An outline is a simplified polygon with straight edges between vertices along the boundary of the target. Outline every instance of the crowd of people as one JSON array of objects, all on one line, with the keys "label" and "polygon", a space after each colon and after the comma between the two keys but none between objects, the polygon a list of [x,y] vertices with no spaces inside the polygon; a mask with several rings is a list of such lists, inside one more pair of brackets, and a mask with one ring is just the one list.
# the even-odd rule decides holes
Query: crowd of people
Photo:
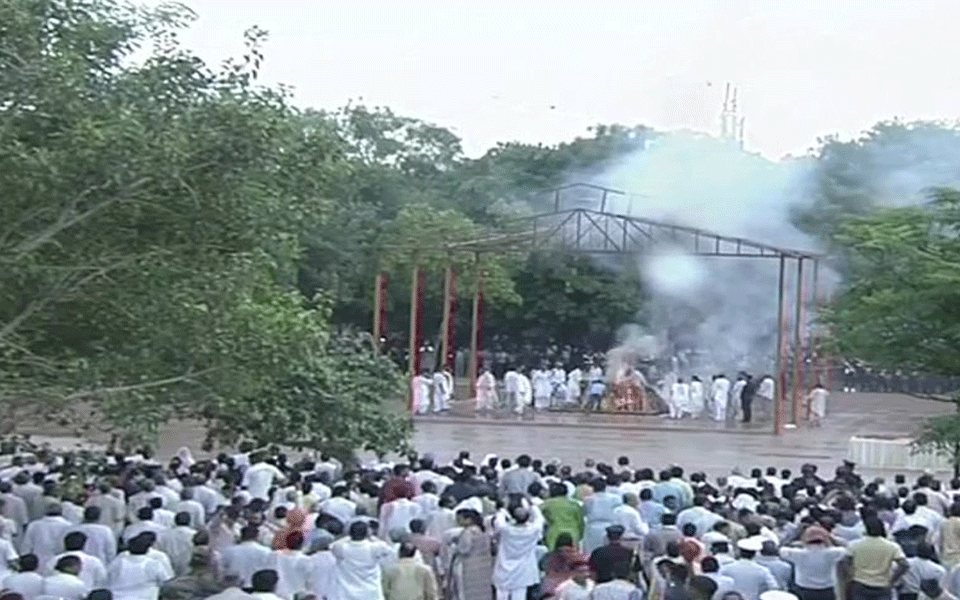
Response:
[{"label": "crowd of people", "polygon": [[[754,376],[741,370],[733,382],[723,373],[713,375],[707,383],[695,374],[685,380],[674,371],[667,372],[654,383],[649,383],[642,367],[630,366],[606,370],[600,360],[589,362],[584,368],[556,363],[550,369],[546,363],[537,368],[509,365],[500,379],[489,365],[482,366],[476,385],[476,410],[480,412],[504,411],[519,414],[532,410],[579,409],[589,411],[601,410],[658,414],[674,420],[707,418],[718,422],[769,420],[773,418],[776,383],[772,375]],[[445,366],[433,373],[425,369],[414,376],[411,385],[412,407],[416,414],[448,412],[454,391],[454,378]],[[826,415],[828,391],[819,381],[804,396],[809,422],[818,426]]]},{"label": "crowd of people", "polygon": [[910,483],[902,476],[865,482],[846,461],[826,480],[809,464],[796,474],[773,467],[712,477],[671,465],[659,471],[635,467],[626,456],[609,463],[586,460],[582,465],[490,455],[474,464],[468,451],[443,465],[431,456],[411,456],[400,462],[349,467],[326,455],[291,460],[276,449],[256,450],[244,445],[235,454],[197,461],[186,447],[170,460],[160,464],[145,451],[137,455],[37,452],[16,455],[0,472],[0,600],[200,600],[544,600],[893,600],[955,600],[960,594],[960,479],[944,484],[927,473]]}]

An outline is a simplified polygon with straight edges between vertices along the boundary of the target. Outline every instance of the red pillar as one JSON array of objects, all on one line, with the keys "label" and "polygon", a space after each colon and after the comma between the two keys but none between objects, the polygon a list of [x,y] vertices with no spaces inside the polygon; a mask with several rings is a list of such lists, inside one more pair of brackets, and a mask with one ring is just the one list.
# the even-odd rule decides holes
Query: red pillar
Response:
[{"label": "red pillar", "polygon": [[456,306],[456,272],[451,264],[446,271],[444,291],[443,332],[441,361],[441,365],[452,371],[454,367],[454,342]]},{"label": "red pillar", "polygon": [[475,277],[475,285],[472,315],[471,338],[471,351],[469,372],[471,397],[476,397],[476,384],[479,372],[480,361],[479,360],[479,354],[481,350],[483,287],[483,275],[481,271],[479,260],[479,256],[475,255],[474,259]]},{"label": "red pillar", "polygon": [[373,345],[375,353],[382,351],[382,344],[386,334],[386,308],[388,277],[386,272],[381,271],[377,274],[375,282],[374,303],[373,326],[372,334],[373,340]]},{"label": "red pillar", "polygon": [[413,410],[413,378],[421,371],[421,358],[420,349],[422,345],[422,320],[423,312],[422,308],[423,296],[424,273],[418,264],[414,264],[411,285],[411,302],[409,342],[409,356],[408,360],[410,389],[409,408]]}]

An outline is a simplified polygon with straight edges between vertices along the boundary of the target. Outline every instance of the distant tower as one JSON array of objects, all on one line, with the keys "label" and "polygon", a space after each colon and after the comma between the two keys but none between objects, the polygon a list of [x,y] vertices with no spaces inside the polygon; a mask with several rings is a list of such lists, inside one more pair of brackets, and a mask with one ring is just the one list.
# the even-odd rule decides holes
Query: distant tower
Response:
[{"label": "distant tower", "polygon": [[722,112],[720,118],[720,138],[735,143],[742,149],[744,142],[744,128],[745,118],[739,117],[737,100],[738,88],[734,87],[728,82],[725,87],[725,92]]}]

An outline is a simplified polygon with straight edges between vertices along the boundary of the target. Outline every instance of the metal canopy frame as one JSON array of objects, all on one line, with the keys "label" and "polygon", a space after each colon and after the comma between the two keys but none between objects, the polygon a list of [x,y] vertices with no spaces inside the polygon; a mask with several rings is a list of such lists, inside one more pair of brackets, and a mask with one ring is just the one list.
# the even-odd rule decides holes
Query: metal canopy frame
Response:
[{"label": "metal canopy frame", "polygon": [[[608,199],[636,197],[623,191],[587,183],[574,183],[534,194],[541,205],[553,202],[552,211],[514,218],[502,223],[500,229],[472,239],[445,243],[440,245],[394,248],[411,252],[442,251],[450,255],[468,253],[478,262],[483,254],[554,252],[594,255],[640,255],[667,248],[697,256],[726,258],[775,259],[779,261],[776,411],[774,433],[781,434],[786,426],[788,368],[792,370],[791,409],[790,420],[795,427],[810,415],[802,416],[801,350],[810,339],[803,326],[805,306],[807,302],[804,262],[812,263],[809,276],[814,310],[819,303],[818,274],[822,255],[726,235],[665,221],[607,211]],[[412,273],[409,380],[420,371],[420,348],[422,337],[423,272],[419,265],[415,265]],[[478,373],[483,300],[482,272],[477,268],[473,291],[470,366],[471,390],[475,394]],[[454,270],[449,265],[445,276],[442,363],[449,366],[452,361],[452,321],[455,309]],[[377,276],[374,316],[374,338],[381,341],[385,333],[383,306],[387,274],[382,273]],[[787,266],[796,262],[795,309],[792,319],[787,310]],[[578,206],[563,209],[563,194],[572,191],[577,192],[594,194],[588,201],[592,207]],[[790,325],[793,330],[793,364],[788,366]],[[810,375],[814,376],[820,371],[815,353]],[[414,394],[410,389],[411,409]]]}]

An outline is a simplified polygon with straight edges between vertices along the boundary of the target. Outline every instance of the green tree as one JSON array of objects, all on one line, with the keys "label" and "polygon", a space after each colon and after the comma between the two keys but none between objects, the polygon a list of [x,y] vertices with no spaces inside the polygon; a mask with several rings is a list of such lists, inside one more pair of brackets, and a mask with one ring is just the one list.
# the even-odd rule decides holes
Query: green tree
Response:
[{"label": "green tree", "polygon": [[[849,222],[840,230],[837,239],[843,249],[842,268],[847,274],[840,294],[823,317],[832,332],[832,341],[840,355],[854,357],[877,366],[949,376],[960,375],[960,192],[952,189],[934,190],[930,203],[923,206],[884,210]],[[951,396],[922,396],[956,405],[957,413],[935,417],[924,422],[916,439],[916,447],[948,454],[960,477],[960,395],[955,391]]]},{"label": "green tree", "polygon": [[[7,424],[43,409],[55,414],[75,407],[70,424],[112,430],[134,439],[144,439],[170,418],[208,416],[220,439],[230,439],[220,419],[247,401],[267,397],[295,374],[334,368],[367,368],[340,355],[329,344],[329,311],[323,301],[307,308],[294,286],[301,254],[299,232],[322,225],[348,168],[343,141],[331,128],[293,109],[284,93],[256,84],[263,31],[248,31],[246,56],[215,71],[176,45],[176,31],[193,17],[182,6],[135,10],[113,0],[0,1],[0,197],[0,392]],[[335,442],[350,445],[353,413],[344,410],[344,436]],[[339,394],[337,400],[347,406],[355,399]]]}]

